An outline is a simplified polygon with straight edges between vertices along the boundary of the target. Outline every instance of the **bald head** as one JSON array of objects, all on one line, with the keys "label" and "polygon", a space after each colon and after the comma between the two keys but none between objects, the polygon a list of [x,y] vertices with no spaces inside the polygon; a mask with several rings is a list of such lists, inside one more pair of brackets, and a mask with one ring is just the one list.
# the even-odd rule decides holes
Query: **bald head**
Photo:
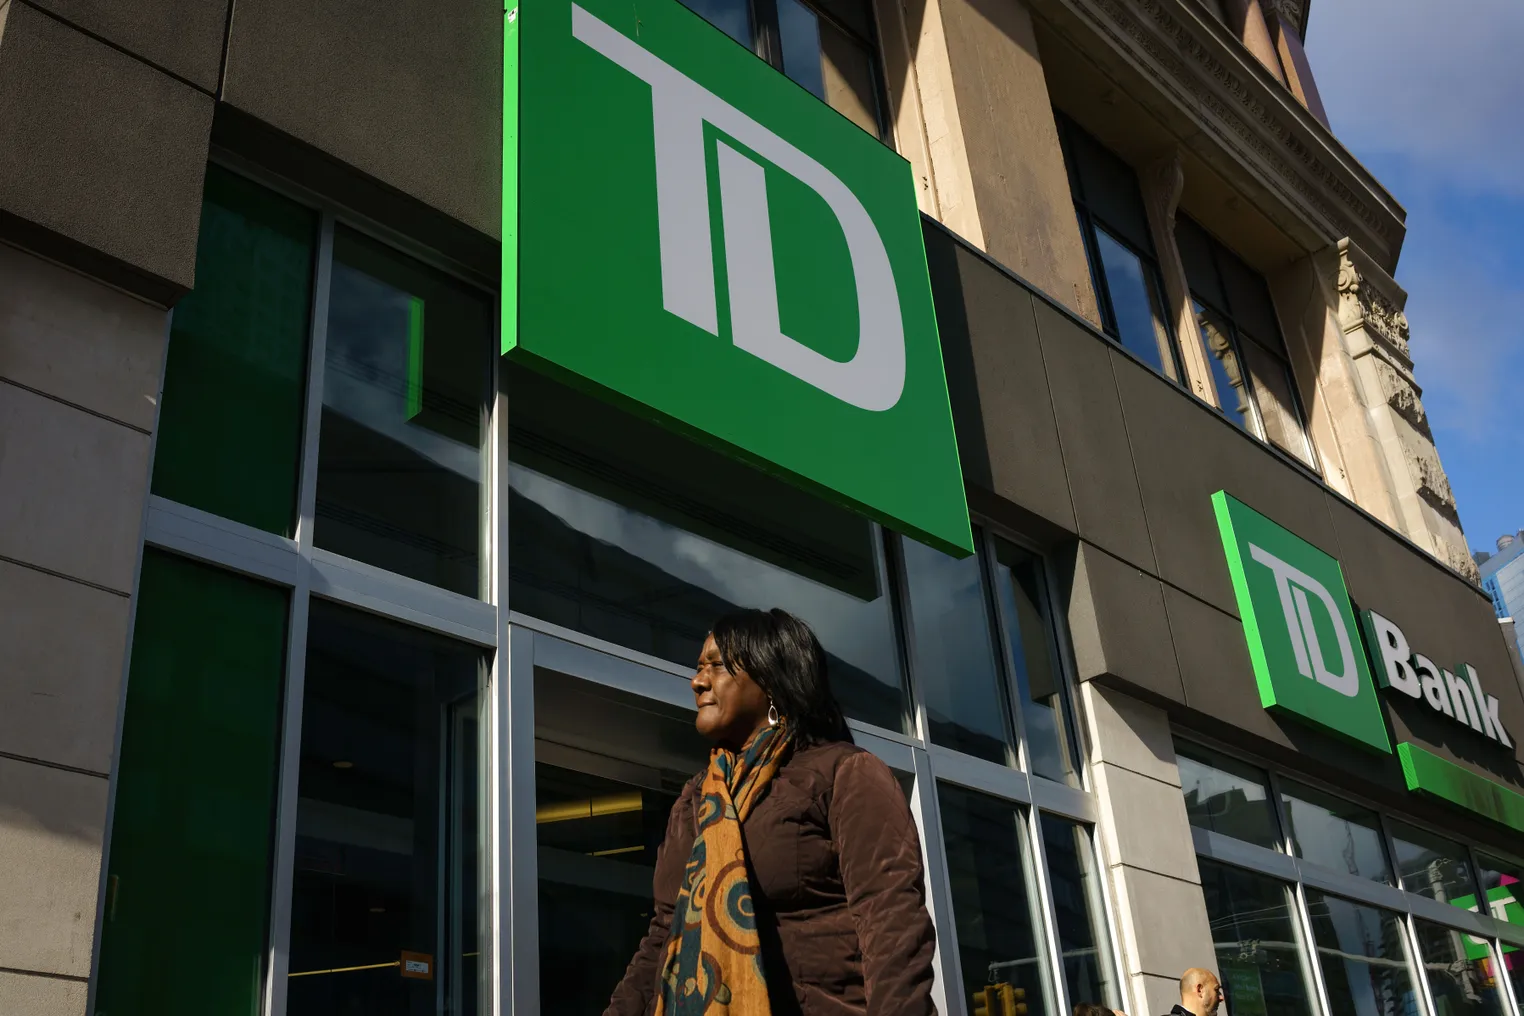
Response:
[{"label": "bald head", "polygon": [[1202,968],[1190,968],[1181,976],[1180,983],[1181,1005],[1195,1016],[1215,1016],[1224,996],[1217,976],[1210,971]]}]

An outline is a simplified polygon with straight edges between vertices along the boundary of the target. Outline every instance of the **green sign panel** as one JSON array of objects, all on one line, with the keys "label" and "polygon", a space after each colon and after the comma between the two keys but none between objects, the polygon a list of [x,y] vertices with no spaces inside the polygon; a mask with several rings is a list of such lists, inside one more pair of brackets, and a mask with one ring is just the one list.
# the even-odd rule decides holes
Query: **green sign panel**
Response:
[{"label": "green sign panel", "polygon": [[972,542],[937,333],[911,167],[898,155],[674,0],[527,0],[505,17],[503,352],[659,420],[947,551],[969,554]]},{"label": "green sign panel", "polygon": [[1266,708],[1294,715],[1329,732],[1381,752],[1391,751],[1382,711],[1371,680],[1354,615],[1338,561],[1220,490],[1212,499],[1261,699]]},{"label": "green sign panel", "polygon": [[1410,742],[1398,743],[1397,750],[1408,789],[1428,794],[1481,815],[1524,834],[1524,795],[1436,755]]}]

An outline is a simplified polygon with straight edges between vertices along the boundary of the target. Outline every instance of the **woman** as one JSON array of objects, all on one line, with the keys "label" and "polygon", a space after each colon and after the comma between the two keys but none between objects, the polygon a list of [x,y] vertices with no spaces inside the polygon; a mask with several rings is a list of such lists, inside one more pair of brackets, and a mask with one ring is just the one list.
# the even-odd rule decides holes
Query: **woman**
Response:
[{"label": "woman", "polygon": [[697,705],[696,730],[714,744],[707,769],[688,783],[672,810],[654,874],[655,911],[650,925],[604,1016],[697,1016],[702,1013],[735,1016],[927,1016],[935,1011],[930,999],[934,934],[925,906],[919,839],[901,789],[884,763],[854,745],[827,682],[825,653],[809,626],[781,609],[741,611],[719,619],[706,640],[691,685]]}]

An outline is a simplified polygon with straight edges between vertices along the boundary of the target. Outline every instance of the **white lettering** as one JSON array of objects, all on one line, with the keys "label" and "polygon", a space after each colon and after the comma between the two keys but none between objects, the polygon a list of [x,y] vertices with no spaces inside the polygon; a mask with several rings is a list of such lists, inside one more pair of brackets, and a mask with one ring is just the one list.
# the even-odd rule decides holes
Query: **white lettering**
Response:
[{"label": "white lettering", "polygon": [[1367,616],[1376,639],[1383,666],[1381,676],[1385,685],[1413,698],[1420,698],[1422,694],[1419,680],[1409,663],[1411,652],[1404,634],[1397,625],[1373,611],[1366,611]]},{"label": "white lettering", "polygon": [[1499,703],[1497,699],[1483,692],[1476,669],[1471,664],[1463,664],[1462,669],[1466,674],[1474,693],[1476,710],[1481,720],[1485,734],[1505,746],[1511,748],[1512,743],[1501,724],[1498,713]]},{"label": "white lettering", "polygon": [[1448,716],[1454,716],[1449,697],[1439,670],[1433,662],[1421,654],[1414,654],[1411,662],[1415,671],[1419,676],[1423,694],[1430,708],[1443,713]]},{"label": "white lettering", "polygon": [[579,6],[572,4],[573,36],[651,86],[656,157],[657,213],[664,309],[709,333],[719,335],[702,124],[708,122],[817,193],[835,216],[846,240],[856,287],[859,331],[857,349],[851,360],[836,362],[781,332],[764,171],[754,160],[722,142],[717,147],[733,344],[843,401],[869,411],[884,411],[896,405],[903,393],[906,365],[899,297],[883,240],[858,198],[824,166]]},{"label": "white lettering", "polygon": [[[1333,597],[1321,583],[1260,547],[1249,543],[1250,558],[1270,569],[1275,576],[1279,598],[1299,673],[1347,697],[1356,697],[1359,692],[1359,677],[1350,637]],[[1306,593],[1312,593],[1322,604],[1332,624],[1339,650],[1341,670],[1336,674],[1328,670],[1318,639]]]},{"label": "white lettering", "polygon": [[1470,689],[1465,680],[1448,671],[1441,671],[1454,707],[1454,716],[1479,732],[1483,729],[1476,712],[1476,706]]}]

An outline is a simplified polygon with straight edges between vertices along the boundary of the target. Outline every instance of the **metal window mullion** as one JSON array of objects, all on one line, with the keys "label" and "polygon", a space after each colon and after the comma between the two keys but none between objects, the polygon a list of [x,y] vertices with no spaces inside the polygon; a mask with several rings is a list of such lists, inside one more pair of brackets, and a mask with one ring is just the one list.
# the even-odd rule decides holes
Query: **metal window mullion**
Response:
[{"label": "metal window mullion", "polygon": [[1296,858],[1296,852],[1289,813],[1284,800],[1279,775],[1273,768],[1264,768],[1274,816],[1279,825],[1280,841],[1282,849],[1288,857]]},{"label": "metal window mullion", "polygon": [[481,897],[487,903],[477,923],[482,930],[479,948],[484,960],[478,978],[486,978],[486,1016],[503,1016],[511,1011],[512,967],[508,960],[513,924],[511,887],[503,882],[512,848],[507,808],[509,803],[506,726],[511,697],[510,660],[512,636],[508,556],[510,482],[508,413],[509,399],[499,361],[494,361],[493,375],[487,482],[491,489],[486,528],[488,537],[483,567],[490,577],[489,598],[494,607],[497,649],[489,667],[483,705],[482,798],[484,806],[480,822],[482,845]]},{"label": "metal window mullion", "polygon": [[1056,1013],[1071,1013],[1071,1003],[1068,997],[1067,980],[1048,868],[1044,837],[1042,832],[1041,811],[1035,806],[1026,808],[1027,839],[1030,846],[1030,860],[1029,877],[1033,882],[1042,930],[1042,940],[1046,948]]},{"label": "metal window mullion", "polygon": [[965,989],[962,980],[945,840],[942,831],[936,781],[929,752],[917,747],[913,750],[915,769],[911,807],[921,838],[927,885],[927,902],[936,932],[933,995],[937,1011],[952,1016],[964,1010]]},{"label": "metal window mullion", "polygon": [[922,684],[917,669],[917,645],[914,618],[914,606],[911,594],[907,562],[901,543],[905,537],[894,536],[893,553],[886,553],[886,571],[892,572],[894,594],[898,599],[898,615],[901,628],[904,660],[911,703],[912,737],[918,738],[924,745],[931,745],[930,731]]},{"label": "metal window mullion", "polygon": [[1315,995],[1314,1000],[1319,1012],[1327,1016],[1334,1016],[1325,981],[1314,928],[1311,921],[1310,908],[1306,896],[1306,887],[1299,880],[1290,884],[1294,898],[1297,922],[1303,942],[1303,952],[1307,967],[1303,978],[1310,977]]},{"label": "metal window mullion", "polygon": [[526,629],[511,627],[497,654],[498,693],[496,697],[498,748],[494,769],[499,780],[496,865],[497,893],[503,912],[499,925],[499,1004],[493,1016],[528,1016],[542,1012],[539,969],[536,802],[534,722],[534,654],[537,635]]},{"label": "metal window mullion", "polygon": [[1011,749],[1016,769],[1024,773],[1030,772],[1030,755],[1027,746],[1020,690],[1016,675],[1016,665],[1009,637],[1008,621],[998,589],[994,538],[988,527],[980,527],[975,540],[983,596],[989,623],[994,629],[997,677],[1003,689],[1006,709],[1005,724],[1011,738]]},{"label": "metal window mullion", "polygon": [[1081,713],[1081,702],[1074,676],[1078,672],[1073,661],[1066,623],[1060,621],[1056,606],[1061,602],[1056,574],[1046,555],[1037,553],[1042,576],[1042,586],[1045,599],[1047,636],[1050,640],[1050,655],[1058,672],[1060,704],[1060,724],[1071,742],[1068,763],[1073,767],[1081,790],[1093,792],[1087,765],[1090,756],[1089,733]]},{"label": "metal window mullion", "polygon": [[1373,809],[1377,824],[1377,831],[1391,885],[1400,891],[1409,892],[1403,885],[1403,879],[1396,862],[1397,856],[1393,835],[1386,820],[1384,812],[1380,809]]},{"label": "metal window mullion", "polygon": [[1524,1016],[1524,1012],[1520,1007],[1524,1003],[1514,991],[1513,980],[1507,971],[1503,957],[1501,940],[1491,938],[1487,940],[1492,953],[1491,962],[1495,980],[1500,982],[1500,994],[1506,1016]]},{"label": "metal window mullion", "polygon": [[286,1010],[290,949],[307,636],[310,617],[311,566],[328,309],[331,285],[333,217],[326,213],[321,221],[309,337],[308,364],[295,536],[300,563],[291,598],[284,703],[281,731],[281,755],[278,780],[274,860],[271,884],[270,948],[264,999],[266,1016],[284,1016]]},{"label": "metal window mullion", "polygon": [[907,738],[918,743],[924,736],[924,728],[917,706],[919,700],[915,693],[915,684],[911,661],[911,648],[908,607],[908,589],[902,559],[897,547],[892,548],[890,531],[876,523],[869,523],[874,537],[875,566],[883,584],[883,593],[890,611],[891,633],[895,640],[895,657],[899,667],[900,687],[902,695],[901,720],[911,725]]},{"label": "metal window mullion", "polygon": [[1409,969],[1418,980],[1418,990],[1427,1014],[1438,1016],[1428,981],[1428,974],[1416,928],[1416,920],[1411,913],[1403,913],[1398,916],[1403,929],[1404,947],[1408,955]]}]

